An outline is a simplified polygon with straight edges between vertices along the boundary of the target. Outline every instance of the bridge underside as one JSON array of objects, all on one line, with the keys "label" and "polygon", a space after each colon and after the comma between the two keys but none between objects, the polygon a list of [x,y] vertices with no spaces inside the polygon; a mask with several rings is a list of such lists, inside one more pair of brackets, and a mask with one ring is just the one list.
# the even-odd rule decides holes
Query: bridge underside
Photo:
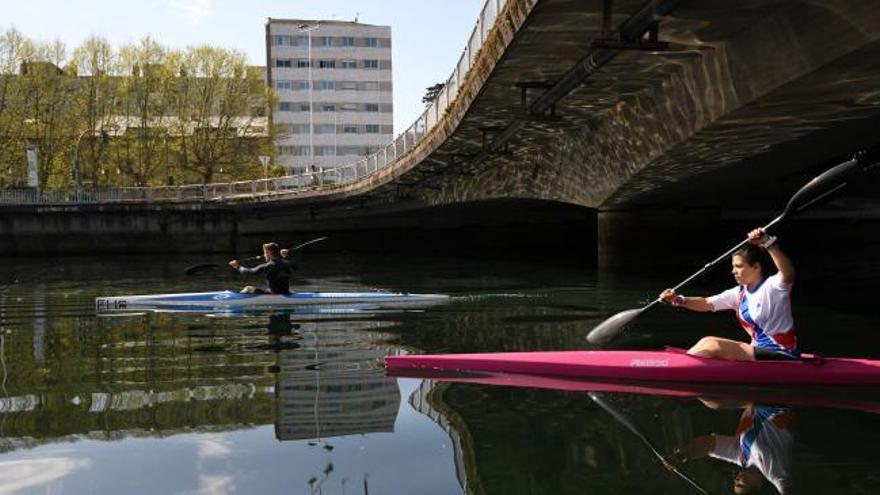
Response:
[{"label": "bridge underside", "polygon": [[[393,169],[366,187],[326,198],[291,199],[291,205],[306,204],[330,217],[357,215],[379,218],[388,210],[413,210],[444,205],[472,205],[491,200],[529,199],[577,205],[598,216],[596,235],[603,264],[643,262],[646,242],[674,245],[677,239],[701,232],[692,244],[712,245],[774,216],[791,193],[821,171],[880,141],[880,10],[856,0],[830,2],[757,0],[733,3],[725,1],[510,0],[501,26],[486,42],[459,95],[423,145],[401,159]],[[845,228],[838,234],[880,237],[875,221],[880,215],[880,180],[868,177],[834,202],[812,210],[805,218],[824,219],[823,228],[837,228],[833,219],[862,220],[859,229]],[[791,234],[807,237],[815,224],[798,223]],[[640,13],[662,12],[654,30]],[[356,213],[337,206],[356,203]],[[630,38],[614,41],[616,34],[626,31]],[[563,87],[565,80],[576,80],[569,91]],[[364,227],[382,221],[365,218]]]},{"label": "bridge underside", "polygon": [[[669,45],[660,51],[631,49],[611,50],[594,46],[602,37],[603,1],[542,0],[537,2],[491,71],[450,136],[417,166],[398,179],[369,193],[390,200],[442,204],[495,197],[525,197],[567,202],[601,210],[691,205],[741,208],[744,203],[766,206],[781,193],[790,193],[820,169],[880,140],[880,12],[865,2],[758,1],[744,2],[675,2],[658,24],[658,40]],[[608,61],[583,77],[583,81],[548,110],[535,114],[532,103],[553,91],[552,86],[584,58],[604,52]],[[612,27],[624,24],[646,3],[613,1]],[[497,141],[511,122],[524,121],[525,125],[503,143]],[[446,118],[457,118],[455,106]]]},{"label": "bridge underside", "polygon": [[[61,238],[76,245],[76,236],[105,236],[109,250],[127,236],[129,249],[218,250],[249,248],[265,236],[336,232],[353,236],[394,239],[394,232],[442,231],[465,240],[481,229],[487,238],[513,225],[553,230],[558,243],[577,242],[575,252],[593,253],[597,241],[603,263],[643,261],[645,244],[663,245],[700,231],[699,242],[713,244],[750,225],[759,225],[774,215],[793,191],[820,171],[849,157],[856,150],[880,144],[880,11],[871,2],[790,0],[706,1],[509,0],[496,29],[490,33],[458,95],[425,139],[391,166],[363,182],[323,192],[296,193],[267,203],[237,202],[192,205],[93,207],[8,211],[0,215],[2,230],[13,234],[0,241],[1,251],[25,253],[28,240]],[[830,228],[848,221],[838,235],[879,238],[880,188],[877,177],[869,177],[835,201],[804,216]],[[495,245],[511,242],[524,236],[499,236]],[[793,231],[807,233],[814,228],[803,221]],[[575,217],[584,230],[571,236]],[[395,239],[413,241],[420,236],[400,234]]]}]

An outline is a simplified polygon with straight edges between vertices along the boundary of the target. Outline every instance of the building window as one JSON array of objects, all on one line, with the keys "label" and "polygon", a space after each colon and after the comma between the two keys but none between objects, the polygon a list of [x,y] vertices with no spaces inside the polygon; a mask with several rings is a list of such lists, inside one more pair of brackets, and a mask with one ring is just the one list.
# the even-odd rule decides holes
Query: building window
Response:
[{"label": "building window", "polygon": [[357,105],[353,103],[343,103],[341,106],[341,110],[344,111],[353,111],[351,112],[357,111]]},{"label": "building window", "polygon": [[317,82],[315,90],[333,90],[335,86],[334,85],[334,81],[330,81],[322,80]]},{"label": "building window", "polygon": [[332,37],[326,36],[319,36],[317,37],[313,37],[314,42],[316,46],[323,47],[328,47],[332,46]]},{"label": "building window", "polygon": [[358,147],[348,146],[340,146],[337,152],[339,156],[343,156],[358,155]]},{"label": "building window", "polygon": [[279,102],[278,110],[281,111],[291,111],[292,107],[291,102]]},{"label": "building window", "polygon": [[310,125],[306,124],[290,124],[290,134],[308,134]]},{"label": "building window", "polygon": [[357,88],[357,83],[353,81],[340,81],[338,84],[338,88],[341,90],[356,90]]},{"label": "building window", "polygon": [[275,81],[275,88],[279,90],[288,90],[292,89],[292,81],[286,80],[279,80]]},{"label": "building window", "polygon": [[368,91],[378,91],[379,89],[379,83],[376,81],[365,81],[367,82],[363,82],[363,90]]},{"label": "building window", "polygon": [[346,134],[355,134],[359,131],[356,125],[343,125],[343,133]]},{"label": "building window", "polygon": [[335,124],[319,124],[315,126],[315,131],[314,129],[315,134],[335,134],[336,128]]},{"label": "building window", "polygon": [[277,46],[293,46],[293,38],[288,35],[273,35],[273,44]]},{"label": "building window", "polygon": [[293,40],[294,46],[307,46],[308,44],[308,36],[302,35],[293,37],[292,36]]},{"label": "building window", "polygon": [[315,156],[331,156],[335,155],[335,146],[315,146],[314,148]]},{"label": "building window", "polygon": [[367,47],[378,47],[378,39],[374,37],[367,37],[365,38],[364,39],[364,45]]},{"label": "building window", "polygon": [[366,124],[366,133],[371,134],[376,134],[380,133],[380,125],[376,124]]},{"label": "building window", "polygon": [[276,67],[283,68],[288,68],[292,67],[292,60],[290,59],[276,59],[275,64]]},{"label": "building window", "polygon": [[309,112],[310,111],[310,107],[308,103],[300,103],[299,106],[299,111],[305,112]]},{"label": "building window", "polygon": [[343,37],[342,36],[341,41],[342,46],[347,47],[353,47],[354,45],[354,38],[352,37]]},{"label": "building window", "polygon": [[377,69],[379,68],[379,64],[378,60],[373,59],[369,59],[367,60],[363,60],[363,63],[364,69]]},{"label": "building window", "polygon": [[357,64],[355,60],[341,60],[340,63],[340,68],[345,69],[355,69],[357,68]]},{"label": "building window", "polygon": [[301,80],[297,81],[292,81],[292,88],[296,90],[305,90],[309,89],[309,81],[305,80]]},{"label": "building window", "polygon": [[320,107],[320,111],[323,112],[335,112],[336,110],[335,104],[322,104]]},{"label": "building window", "polygon": [[277,147],[277,151],[279,155],[296,155],[298,146],[282,145]]},{"label": "building window", "polygon": [[379,105],[374,103],[368,103],[364,105],[364,111],[367,112],[379,112]]},{"label": "building window", "polygon": [[330,69],[335,68],[335,60],[320,60],[319,63],[319,68],[326,69]]}]

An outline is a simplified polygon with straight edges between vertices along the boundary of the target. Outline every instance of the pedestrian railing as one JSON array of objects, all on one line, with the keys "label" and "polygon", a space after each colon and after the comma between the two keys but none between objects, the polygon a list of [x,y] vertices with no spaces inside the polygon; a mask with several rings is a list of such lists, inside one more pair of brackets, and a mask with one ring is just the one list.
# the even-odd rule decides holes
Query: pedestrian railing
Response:
[{"label": "pedestrian railing", "polygon": [[469,71],[477,59],[477,55],[495,24],[508,0],[486,0],[476,24],[459,60],[440,92],[413,124],[390,143],[373,154],[353,163],[317,171],[285,176],[236,182],[154,187],[131,187],[81,190],[67,189],[38,190],[34,188],[0,189],[0,205],[31,204],[140,202],[219,201],[236,198],[255,198],[308,191],[330,190],[341,185],[355,183],[391,165],[419,144],[425,137],[442,120],[448,106],[455,100]]}]

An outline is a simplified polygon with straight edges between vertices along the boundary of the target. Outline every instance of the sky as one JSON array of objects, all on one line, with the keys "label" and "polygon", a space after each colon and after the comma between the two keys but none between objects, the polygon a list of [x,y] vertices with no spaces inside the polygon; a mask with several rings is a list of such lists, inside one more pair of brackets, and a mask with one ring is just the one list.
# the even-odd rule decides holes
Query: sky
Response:
[{"label": "sky", "polygon": [[422,0],[308,0],[300,1],[252,0],[0,0],[0,32],[13,26],[30,39],[45,41],[61,40],[71,50],[91,35],[103,36],[115,47],[135,42],[148,35],[171,49],[206,44],[239,50],[246,54],[252,65],[265,65],[265,21],[270,18],[336,19],[391,26],[394,88],[394,133],[398,134],[410,126],[424,109],[421,99],[427,87],[448,79],[461,55],[485,0],[448,0],[441,2]]}]

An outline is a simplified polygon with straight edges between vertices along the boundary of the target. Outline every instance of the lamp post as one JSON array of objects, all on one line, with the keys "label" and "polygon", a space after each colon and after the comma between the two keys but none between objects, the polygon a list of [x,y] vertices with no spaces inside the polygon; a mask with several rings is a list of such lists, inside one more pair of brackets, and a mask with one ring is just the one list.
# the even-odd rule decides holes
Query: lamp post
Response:
[{"label": "lamp post", "polygon": [[310,165],[314,165],[314,147],[313,143],[314,125],[313,116],[314,112],[313,101],[313,91],[312,68],[313,64],[312,55],[312,31],[320,27],[320,23],[316,22],[312,24],[299,24],[298,29],[302,32],[307,32],[308,50],[308,58],[309,112],[309,159]]},{"label": "lamp post", "polygon": [[265,191],[268,193],[268,165],[271,157],[266,155],[260,155],[259,160],[263,166]]}]

